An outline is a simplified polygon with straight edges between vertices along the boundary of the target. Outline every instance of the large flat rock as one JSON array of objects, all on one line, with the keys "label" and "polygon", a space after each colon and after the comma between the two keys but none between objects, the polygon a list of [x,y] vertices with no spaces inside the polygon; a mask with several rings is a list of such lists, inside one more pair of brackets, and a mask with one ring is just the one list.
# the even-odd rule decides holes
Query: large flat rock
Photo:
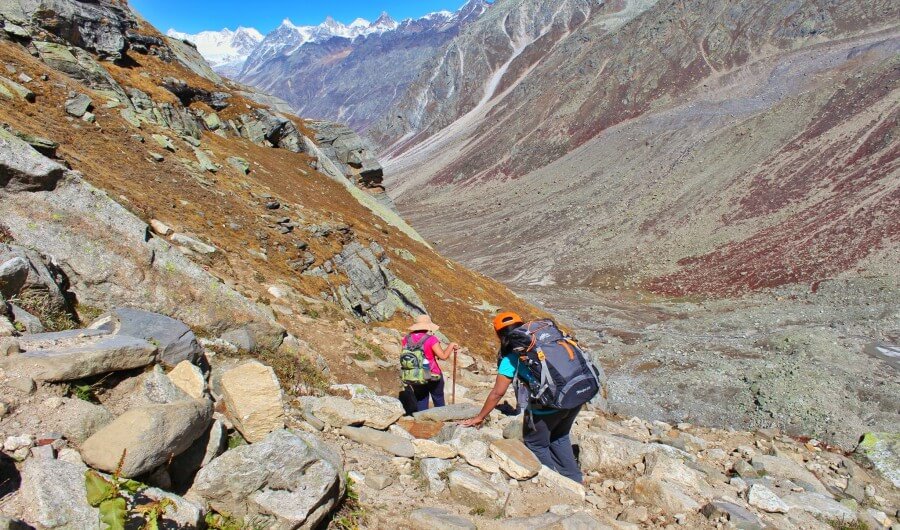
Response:
[{"label": "large flat rock", "polygon": [[456,421],[471,418],[480,412],[481,406],[476,404],[460,404],[462,403],[433,408],[424,411],[420,411],[413,414],[414,418],[418,420],[443,421]]},{"label": "large flat rock", "polygon": [[415,456],[415,447],[410,440],[397,435],[386,432],[379,431],[368,427],[359,427],[345,426],[340,430],[340,434],[358,443],[369,445],[380,448],[389,453],[399,457],[412,458]]},{"label": "large flat rock", "polygon": [[0,367],[21,370],[37,381],[59,382],[74,380],[105,373],[142,367],[151,364],[156,359],[157,347],[145,340],[124,335],[111,335],[92,333],[78,334],[70,332],[31,335],[19,343],[25,351],[20,355],[0,360]]}]

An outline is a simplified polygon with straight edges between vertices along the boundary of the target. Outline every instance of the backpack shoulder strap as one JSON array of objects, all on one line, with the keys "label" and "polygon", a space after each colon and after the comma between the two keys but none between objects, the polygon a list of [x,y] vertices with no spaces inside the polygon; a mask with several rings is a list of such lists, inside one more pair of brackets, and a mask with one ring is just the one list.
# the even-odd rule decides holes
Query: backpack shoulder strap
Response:
[{"label": "backpack shoulder strap", "polygon": [[412,341],[412,333],[407,336],[407,348],[415,350],[422,350],[424,354],[424,347],[425,343],[429,340],[430,336],[428,334],[424,334],[422,338],[418,341]]}]

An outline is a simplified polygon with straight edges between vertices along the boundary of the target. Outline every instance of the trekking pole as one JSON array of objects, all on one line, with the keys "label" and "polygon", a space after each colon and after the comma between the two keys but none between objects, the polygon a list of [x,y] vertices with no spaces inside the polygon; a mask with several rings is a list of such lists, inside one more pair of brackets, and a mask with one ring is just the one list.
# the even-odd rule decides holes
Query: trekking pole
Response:
[{"label": "trekking pole", "polygon": [[451,404],[455,404],[456,387],[457,377],[457,356],[458,350],[454,348],[453,365],[453,380],[452,385]]}]

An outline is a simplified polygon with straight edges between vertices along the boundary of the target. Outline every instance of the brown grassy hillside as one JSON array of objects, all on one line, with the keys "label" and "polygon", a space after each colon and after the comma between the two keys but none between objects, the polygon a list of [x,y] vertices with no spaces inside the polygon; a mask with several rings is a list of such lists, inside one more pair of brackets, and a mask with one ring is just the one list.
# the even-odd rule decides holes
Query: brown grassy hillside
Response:
[{"label": "brown grassy hillside", "polygon": [[[195,159],[191,147],[169,131],[144,123],[139,130],[121,118],[118,108],[106,108],[103,95],[50,68],[16,43],[0,40],[0,61],[33,79],[29,86],[36,96],[35,102],[0,100],[0,121],[18,130],[59,142],[58,157],[145,221],[157,218],[182,233],[191,233],[223,250],[203,265],[207,270],[251,299],[270,303],[269,286],[284,284],[313,299],[332,291],[332,283],[346,280],[331,274],[327,279],[300,275],[286,264],[297,255],[296,242],[306,241],[319,266],[339,251],[343,242],[353,237],[361,243],[378,242],[391,258],[390,268],[398,277],[413,286],[434,318],[450,338],[485,356],[494,349],[489,311],[475,309],[484,302],[533,314],[534,310],[501,285],[448,260],[396,230],[355,200],[345,187],[311,168],[309,155],[261,146],[240,138],[226,138],[204,131],[201,145],[222,168],[216,173],[199,173],[189,163]],[[344,342],[354,331],[365,337],[364,326],[332,305],[324,312],[295,307],[293,315],[276,314],[280,323],[291,333],[334,358],[352,354],[353,343]],[[224,90],[179,65],[131,51],[122,66],[102,64],[124,88],[135,87],[147,92],[154,100],[175,103],[177,98],[161,86],[164,77],[175,77],[209,90]],[[71,91],[88,93],[94,101],[95,125],[67,116],[63,104]],[[230,107],[219,115],[224,120],[258,105],[233,94]],[[289,217],[303,226],[286,235],[273,230],[273,217]],[[176,145],[176,152],[168,153],[153,142],[151,134],[167,134]],[[252,164],[247,176],[225,163],[229,156],[241,156]],[[338,228],[326,237],[314,237],[305,231],[306,226],[327,224]],[[398,313],[390,322],[372,324],[403,329],[409,318]],[[264,207],[269,197],[280,201],[281,208],[272,212]],[[165,153],[165,160],[156,163],[148,153]],[[406,251],[415,261],[404,259],[397,251]],[[336,345],[325,344],[329,336],[337,337]],[[204,103],[191,103],[192,107],[208,109]],[[295,122],[304,131],[302,119]]]}]

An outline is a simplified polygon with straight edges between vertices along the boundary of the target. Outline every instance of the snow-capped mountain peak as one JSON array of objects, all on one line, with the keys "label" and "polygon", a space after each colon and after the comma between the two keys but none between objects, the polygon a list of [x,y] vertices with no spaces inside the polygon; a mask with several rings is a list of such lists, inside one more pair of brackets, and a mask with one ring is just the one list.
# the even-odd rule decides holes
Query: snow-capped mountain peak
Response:
[{"label": "snow-capped mountain peak", "polygon": [[345,24],[328,15],[319,25],[296,25],[288,18],[284,18],[280,25],[264,37],[256,29],[239,27],[234,32],[227,28],[220,31],[205,31],[195,34],[182,33],[170,28],[167,35],[192,42],[215,69],[228,76],[249,74],[260,65],[277,57],[290,55],[306,44],[324,42],[334,38],[355,39],[372,35],[379,35],[413,26],[420,28],[423,23],[428,27],[444,27],[458,18],[463,21],[473,15],[478,16],[489,3],[485,0],[469,0],[456,14],[449,11],[434,12],[414,20],[409,19],[399,23],[386,12],[382,12],[374,22],[358,17],[349,24]]},{"label": "snow-capped mountain peak", "polygon": [[379,17],[376,21],[370,24],[369,28],[375,31],[392,31],[398,27],[398,22],[391,17],[387,12],[382,12]]},{"label": "snow-capped mountain peak", "polygon": [[348,26],[351,28],[367,28],[371,23],[367,20],[363,18],[357,18]]},{"label": "snow-capped mountain peak", "polygon": [[170,37],[185,40],[194,44],[198,50],[214,68],[227,71],[237,68],[239,70],[248,56],[253,52],[264,39],[263,35],[255,29],[242,26],[233,31],[229,28],[225,28],[219,31],[204,31],[194,34],[183,33],[171,29],[166,33]]}]

